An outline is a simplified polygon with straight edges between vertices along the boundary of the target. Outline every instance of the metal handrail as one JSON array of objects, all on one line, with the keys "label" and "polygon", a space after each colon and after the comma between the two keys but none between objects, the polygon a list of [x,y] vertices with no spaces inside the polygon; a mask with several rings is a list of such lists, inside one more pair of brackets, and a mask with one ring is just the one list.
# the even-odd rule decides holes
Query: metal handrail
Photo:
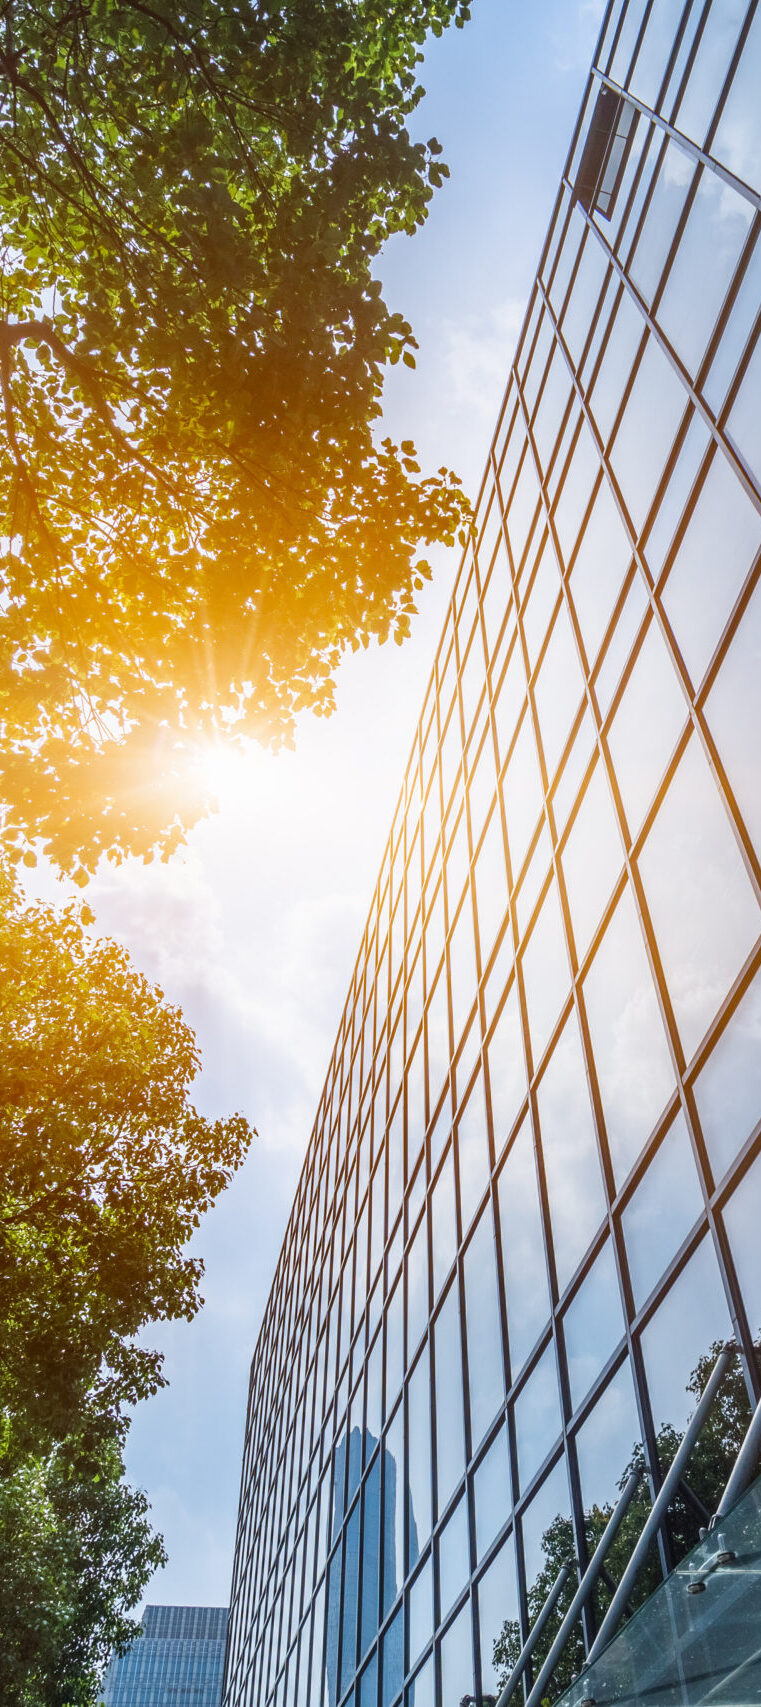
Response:
[{"label": "metal handrail", "polygon": [[572,1559],[563,1563],[521,1651],[517,1661],[504,1686],[496,1702],[496,1707],[506,1707],[519,1683],[549,1618],[557,1602],[576,1561]]}]

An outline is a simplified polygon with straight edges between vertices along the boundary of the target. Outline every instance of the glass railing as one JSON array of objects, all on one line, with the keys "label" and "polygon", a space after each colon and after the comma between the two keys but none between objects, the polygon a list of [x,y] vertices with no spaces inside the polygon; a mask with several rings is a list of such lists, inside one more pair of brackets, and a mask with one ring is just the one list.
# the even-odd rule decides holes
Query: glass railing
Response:
[{"label": "glass railing", "polygon": [[608,1703],[670,1707],[758,1707],[761,1702],[761,1481],[760,1477],[724,1520],[704,1538],[621,1629],[601,1655],[562,1695],[555,1707],[607,1707]]}]

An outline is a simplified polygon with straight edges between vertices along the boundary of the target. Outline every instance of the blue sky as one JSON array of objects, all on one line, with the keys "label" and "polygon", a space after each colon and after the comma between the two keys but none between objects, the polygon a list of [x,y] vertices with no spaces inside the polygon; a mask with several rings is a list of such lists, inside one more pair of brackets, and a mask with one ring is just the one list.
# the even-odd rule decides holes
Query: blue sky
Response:
[{"label": "blue sky", "polygon": [[[242,1108],[261,1133],[244,1169],[200,1230],[196,1247],[206,1260],[205,1309],[192,1324],[175,1324],[146,1336],[165,1351],[169,1388],[139,1410],[127,1449],[129,1477],[146,1490],[171,1557],[148,1590],[149,1601],[224,1603],[229,1593],[248,1369],[359,941],[397,789],[457,562],[443,554],[408,643],[349,658],[340,673],[336,716],[302,723],[295,752],[273,758],[258,751],[221,772],[221,812],[191,834],[187,848],[166,865],[104,868],[88,891],[99,929],[126,942],[137,964],[180,1004],[197,1033],[205,1061],[197,1101],[210,1116]],[[389,300],[411,320],[420,345],[417,371],[396,368],[389,379],[383,432],[416,439],[424,466],[454,465],[475,494],[603,11],[598,0],[474,0],[472,23],[432,43],[420,76],[428,93],[415,118],[416,134],[439,137],[452,172],[419,235],[392,240],[379,269]]]}]

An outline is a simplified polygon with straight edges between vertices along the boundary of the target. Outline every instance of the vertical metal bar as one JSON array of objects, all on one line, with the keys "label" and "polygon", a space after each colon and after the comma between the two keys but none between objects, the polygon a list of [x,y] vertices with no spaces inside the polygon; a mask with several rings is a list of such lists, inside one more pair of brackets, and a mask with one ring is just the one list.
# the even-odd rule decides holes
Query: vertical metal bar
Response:
[{"label": "vertical metal bar", "polygon": [[733,1354],[733,1348],[725,1347],[720,1353],[651,1510],[588,1657],[587,1665],[592,1663],[611,1639],[623,1614],[635,1581],[650,1545],[656,1534],[682,1476],[697,1436]]},{"label": "vertical metal bar", "polygon": [[761,1445],[761,1400],[753,1415],[710,1527],[713,1528],[716,1523],[727,1514],[738,1501],[750,1482]]},{"label": "vertical metal bar", "polygon": [[506,1707],[522,1677],[539,1639],[556,1605],[563,1588],[572,1570],[575,1561],[571,1559],[563,1564],[547,1596],[539,1614],[520,1653],[519,1657],[498,1699],[496,1707]]},{"label": "vertical metal bar", "polygon": [[[618,1502],[579,1586],[526,1702],[526,1707],[537,1707],[560,1658],[573,1626],[589,1599],[599,1576],[605,1559],[644,1473],[644,1466],[634,1470],[629,1477]],[[501,1698],[496,1707],[502,1707]]]}]

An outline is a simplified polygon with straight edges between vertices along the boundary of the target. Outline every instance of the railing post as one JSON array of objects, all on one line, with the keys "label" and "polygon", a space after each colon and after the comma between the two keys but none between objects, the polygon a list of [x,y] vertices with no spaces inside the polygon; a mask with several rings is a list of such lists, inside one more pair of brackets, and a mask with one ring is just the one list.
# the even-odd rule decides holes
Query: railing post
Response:
[{"label": "railing post", "polygon": [[521,1651],[516,1663],[496,1702],[496,1707],[506,1707],[523,1675],[540,1637],[576,1562],[572,1559],[563,1563]]}]

